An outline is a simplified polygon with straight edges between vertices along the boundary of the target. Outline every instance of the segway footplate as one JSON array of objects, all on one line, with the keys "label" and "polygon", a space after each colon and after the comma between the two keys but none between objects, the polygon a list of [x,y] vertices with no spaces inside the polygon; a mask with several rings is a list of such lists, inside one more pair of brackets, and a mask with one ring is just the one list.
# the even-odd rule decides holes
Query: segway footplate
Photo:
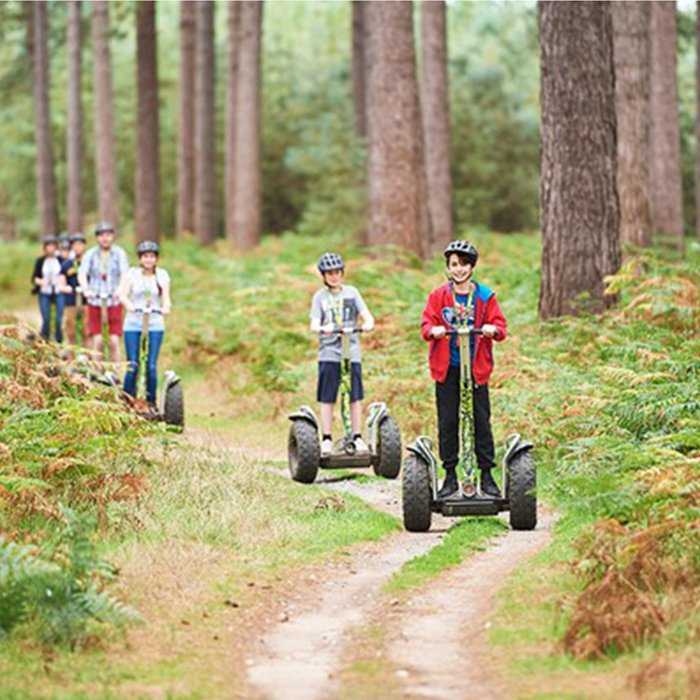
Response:
[{"label": "segway footplate", "polygon": [[501,498],[493,498],[478,495],[472,498],[450,497],[446,499],[434,500],[431,505],[433,511],[441,514],[445,516],[464,516],[487,515],[496,515],[500,512],[508,509],[508,500]]},{"label": "segway footplate", "polygon": [[344,452],[338,452],[321,458],[319,464],[322,469],[364,468],[371,466],[372,458],[371,453],[352,454],[348,454]]}]

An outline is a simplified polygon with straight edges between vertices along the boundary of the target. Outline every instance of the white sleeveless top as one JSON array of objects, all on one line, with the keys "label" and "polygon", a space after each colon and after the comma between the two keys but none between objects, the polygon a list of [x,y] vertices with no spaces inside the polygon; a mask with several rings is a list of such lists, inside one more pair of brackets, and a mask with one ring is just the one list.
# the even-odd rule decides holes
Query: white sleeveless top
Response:
[{"label": "white sleeveless top", "polygon": [[[143,309],[149,307],[153,310],[161,311],[162,306],[162,288],[171,281],[166,269],[156,267],[156,275],[144,275],[141,267],[131,267],[127,273],[127,278],[129,286],[129,302],[138,309]],[[124,324],[124,331],[142,331],[143,314],[140,310],[135,312],[127,312]],[[149,321],[149,331],[163,331],[165,327],[162,313],[151,313]]]}]

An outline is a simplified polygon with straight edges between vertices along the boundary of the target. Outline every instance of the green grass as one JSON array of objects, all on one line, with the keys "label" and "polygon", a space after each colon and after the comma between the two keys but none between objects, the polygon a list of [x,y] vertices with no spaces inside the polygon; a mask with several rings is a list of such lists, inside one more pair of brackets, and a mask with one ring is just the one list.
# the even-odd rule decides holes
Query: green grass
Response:
[{"label": "green grass", "polygon": [[397,571],[386,584],[385,590],[390,593],[405,591],[424,585],[431,579],[445,570],[459,566],[471,553],[484,549],[488,540],[508,530],[504,522],[496,517],[474,517],[462,519],[446,533],[443,541],[425,554],[410,560]]}]

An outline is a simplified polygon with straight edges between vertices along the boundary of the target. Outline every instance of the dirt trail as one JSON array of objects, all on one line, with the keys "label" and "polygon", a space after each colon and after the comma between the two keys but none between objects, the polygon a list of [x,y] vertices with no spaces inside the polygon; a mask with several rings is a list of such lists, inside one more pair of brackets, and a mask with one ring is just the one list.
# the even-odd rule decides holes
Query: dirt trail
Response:
[{"label": "dirt trail", "polygon": [[[488,674],[488,653],[485,628],[498,586],[512,569],[544,546],[548,540],[551,519],[545,517],[535,532],[511,532],[495,541],[494,546],[470,559],[462,566],[441,576],[407,605],[398,605],[382,592],[382,586],[405,562],[428,551],[442,540],[446,531],[457,520],[436,517],[431,532],[419,535],[402,532],[384,542],[361,550],[340,567],[328,572],[328,578],[291,599],[279,623],[262,638],[256,652],[248,658],[248,681],[266,697],[305,700],[339,696],[341,689],[335,677],[341,667],[345,649],[351,644],[354,631],[371,622],[386,629],[391,663],[406,695],[412,697],[456,698],[471,697],[476,688],[482,697],[503,697],[508,694]],[[374,507],[400,516],[400,481],[358,481],[350,477],[337,477],[330,472],[320,475],[318,483],[337,492],[350,493],[363,499]],[[445,668],[454,669],[454,675],[447,683],[441,675]],[[473,658],[472,671],[466,672],[466,661]]]},{"label": "dirt trail", "polygon": [[394,607],[384,621],[390,628],[387,646],[399,677],[403,678],[403,686],[408,696],[445,699],[475,697],[484,699],[508,697],[509,693],[491,671],[492,655],[488,647],[488,631],[491,615],[497,610],[496,599],[499,588],[512,570],[546,546],[550,538],[553,516],[540,514],[540,522],[536,530],[529,532],[511,532],[495,540],[492,546],[468,559],[462,566],[444,574],[427,589],[412,597],[410,606]]}]

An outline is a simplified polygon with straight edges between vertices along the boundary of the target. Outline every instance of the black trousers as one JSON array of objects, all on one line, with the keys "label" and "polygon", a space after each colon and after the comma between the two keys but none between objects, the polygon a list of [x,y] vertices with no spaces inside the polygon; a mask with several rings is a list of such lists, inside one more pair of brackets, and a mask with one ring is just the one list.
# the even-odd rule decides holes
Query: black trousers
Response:
[{"label": "black trousers", "polygon": [[[459,431],[460,383],[460,368],[450,366],[445,381],[441,383],[436,383],[436,400],[438,417],[439,445],[440,457],[446,469],[455,469],[459,458]],[[495,451],[490,419],[490,405],[488,385],[473,385],[473,407],[477,464],[480,470],[488,470],[495,466]]]}]

